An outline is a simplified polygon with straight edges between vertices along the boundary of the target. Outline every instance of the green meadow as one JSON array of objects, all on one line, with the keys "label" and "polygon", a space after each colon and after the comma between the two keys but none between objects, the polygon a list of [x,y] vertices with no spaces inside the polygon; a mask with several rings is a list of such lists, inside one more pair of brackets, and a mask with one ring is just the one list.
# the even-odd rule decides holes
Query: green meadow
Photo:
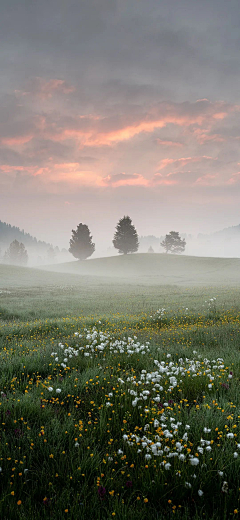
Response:
[{"label": "green meadow", "polygon": [[240,333],[240,260],[141,254],[48,266],[45,270],[0,265],[0,398],[1,428],[0,479],[0,518],[4,520],[27,519],[116,519],[120,520],[167,519],[221,519],[240,518],[240,395],[239,388],[240,366],[239,355]]}]

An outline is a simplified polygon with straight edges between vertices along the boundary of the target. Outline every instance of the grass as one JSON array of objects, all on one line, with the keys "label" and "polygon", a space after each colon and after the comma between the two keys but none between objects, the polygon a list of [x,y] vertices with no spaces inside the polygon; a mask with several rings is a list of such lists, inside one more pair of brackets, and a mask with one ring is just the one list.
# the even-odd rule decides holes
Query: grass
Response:
[{"label": "grass", "polygon": [[239,350],[240,299],[239,288],[226,285],[186,286],[117,282],[106,278],[43,272],[0,265],[0,275],[4,281],[0,285],[0,401],[1,425],[0,484],[1,488],[0,515],[4,520],[27,519],[128,519],[223,519],[238,518],[240,509],[240,405],[239,382],[240,373]]}]

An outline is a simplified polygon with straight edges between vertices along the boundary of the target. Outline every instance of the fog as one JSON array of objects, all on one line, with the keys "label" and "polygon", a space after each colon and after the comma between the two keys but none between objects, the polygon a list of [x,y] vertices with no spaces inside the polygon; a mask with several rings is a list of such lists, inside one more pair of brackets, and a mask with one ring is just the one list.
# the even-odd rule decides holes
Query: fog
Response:
[{"label": "fog", "polygon": [[[186,247],[183,256],[189,256],[229,258],[240,258],[240,226],[234,226],[212,234],[199,234],[195,236],[191,234],[180,233],[180,236],[186,240]],[[16,239],[23,243],[27,251],[28,257],[27,264],[22,264],[30,267],[52,266],[77,261],[75,257],[68,252],[69,244],[64,248],[60,249],[56,244],[51,244],[43,242],[39,242],[35,239],[25,239],[25,236],[19,238],[18,234],[13,233],[11,239],[6,240],[0,239],[0,263],[7,263],[21,265],[17,260],[11,262],[7,259],[5,254],[8,249],[11,241]],[[164,235],[158,237],[154,235],[149,235],[143,236],[139,235],[139,246],[138,253],[150,253],[149,248],[151,248],[151,254],[166,253],[160,243],[164,240]],[[112,237],[105,237],[102,243],[98,238],[95,242],[95,251],[88,260],[108,257],[121,256],[113,246],[112,241]],[[168,255],[173,255],[169,252]]]}]

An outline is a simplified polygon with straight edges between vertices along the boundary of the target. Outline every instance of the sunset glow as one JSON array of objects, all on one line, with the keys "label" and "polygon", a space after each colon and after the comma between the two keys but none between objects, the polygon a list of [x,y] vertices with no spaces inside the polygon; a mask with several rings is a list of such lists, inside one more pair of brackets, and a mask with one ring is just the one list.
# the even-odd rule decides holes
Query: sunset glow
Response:
[{"label": "sunset glow", "polygon": [[[229,40],[227,48],[223,35],[229,30],[229,18],[224,15],[226,7],[222,0],[218,6],[218,23],[215,17],[217,11],[209,9],[207,34],[205,20],[200,15],[199,6],[184,0],[178,7],[172,0],[165,4],[138,2],[133,24],[129,24],[132,3],[100,1],[97,6],[90,1],[82,10],[81,4],[75,13],[77,25],[70,8],[67,12],[59,6],[59,19],[64,18],[64,24],[58,25],[54,17],[37,17],[37,6],[32,8],[24,22],[26,6],[21,6],[22,16],[20,30],[16,11],[11,12],[10,23],[6,32],[3,15],[1,22],[7,45],[0,52],[1,68],[4,79],[1,86],[0,163],[0,176],[1,218],[14,224],[18,216],[21,225],[35,234],[46,235],[38,216],[44,199],[44,213],[57,224],[63,218],[64,244],[69,229],[83,218],[98,229],[96,218],[90,211],[90,207],[98,207],[100,211],[99,219],[114,220],[123,210],[134,216],[143,233],[147,232],[140,206],[146,211],[154,233],[165,232],[165,228],[180,226],[184,231],[197,232],[204,230],[207,221],[213,231],[226,224],[233,225],[238,223],[240,117],[239,89],[237,85],[239,54]],[[5,57],[10,51],[14,42],[16,66],[12,67]],[[219,213],[219,200],[224,199],[223,193],[226,197],[225,209]],[[169,221],[165,224],[162,219],[162,210],[168,215]],[[156,214],[160,221],[158,229]]]}]

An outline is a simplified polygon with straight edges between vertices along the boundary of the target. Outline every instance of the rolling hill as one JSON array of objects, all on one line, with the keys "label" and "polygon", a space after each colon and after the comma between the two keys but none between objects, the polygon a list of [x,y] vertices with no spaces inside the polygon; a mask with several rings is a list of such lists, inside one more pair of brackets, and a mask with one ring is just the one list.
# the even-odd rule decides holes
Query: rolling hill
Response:
[{"label": "rolling hill", "polygon": [[116,280],[123,279],[130,283],[153,284],[180,284],[184,285],[215,284],[223,285],[228,284],[236,284],[240,283],[240,259],[234,258],[217,258],[165,255],[167,254],[151,254],[140,253],[131,255],[110,257],[81,261],[67,262],[67,263],[44,267],[45,270],[50,271],[88,276],[93,276],[116,279]]}]

